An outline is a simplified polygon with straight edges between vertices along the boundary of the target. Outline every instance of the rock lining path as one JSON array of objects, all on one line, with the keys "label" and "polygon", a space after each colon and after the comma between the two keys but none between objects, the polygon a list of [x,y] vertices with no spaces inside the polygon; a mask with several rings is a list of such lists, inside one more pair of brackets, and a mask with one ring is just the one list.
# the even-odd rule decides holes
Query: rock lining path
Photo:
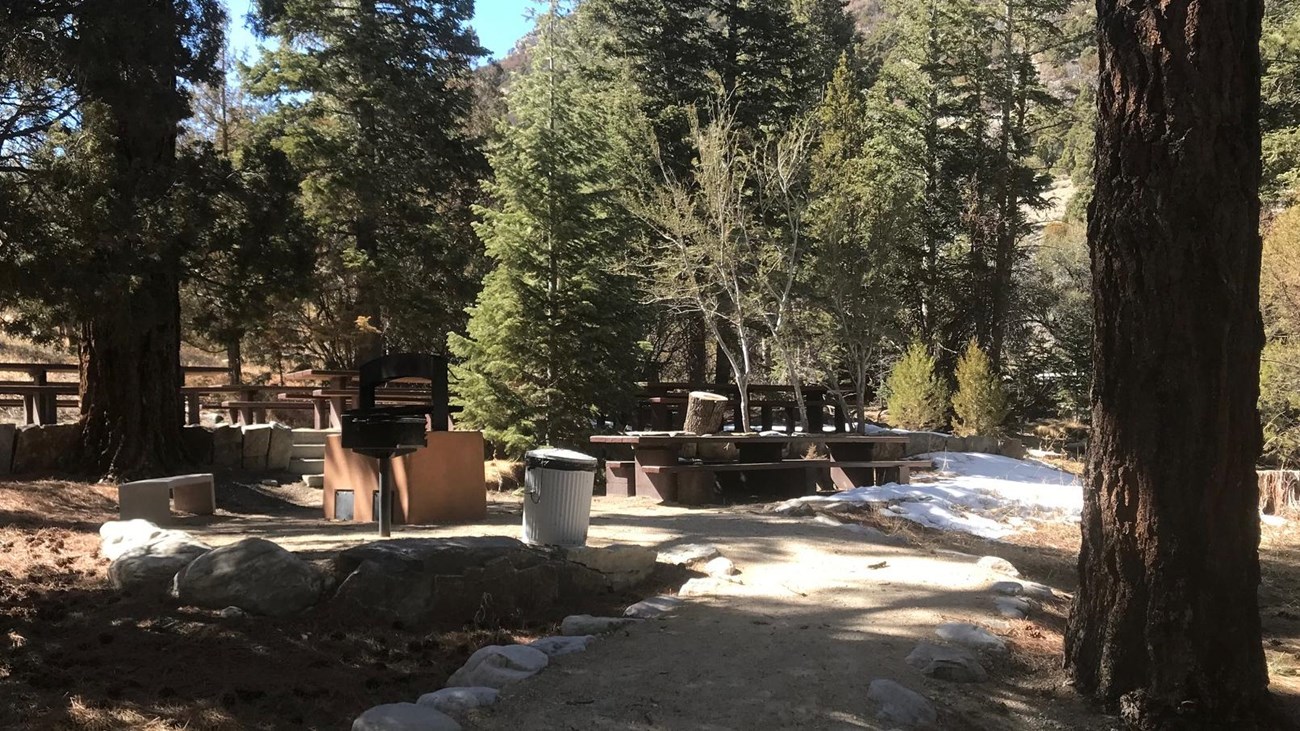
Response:
[{"label": "rock lining path", "polygon": [[[945,622],[969,622],[996,629],[1003,624],[994,605],[994,584],[1008,578],[976,564],[978,557],[873,542],[870,535],[806,518],[760,514],[751,509],[687,509],[659,506],[641,499],[596,499],[590,544],[629,543],[666,549],[686,544],[713,544],[741,573],[696,579],[694,594],[668,616],[633,623],[593,642],[587,651],[553,658],[545,672],[503,690],[498,704],[461,718],[465,729],[617,729],[648,731],[751,729],[895,729],[900,724],[878,717],[882,706],[868,696],[872,680],[889,679],[925,697],[937,707],[941,729],[1104,729],[1110,725],[1075,702],[1044,699],[998,677],[995,660],[987,665],[992,679],[981,683],[955,683],[927,677],[904,660],[922,642],[941,643],[934,630]],[[325,550],[368,538],[367,534],[322,523],[313,531],[295,521],[290,530],[276,531],[274,523],[246,520],[238,533],[230,523],[191,529],[198,539],[217,546],[264,525],[264,534],[292,550]],[[499,503],[483,525],[401,529],[393,537],[518,534],[518,516]],[[376,698],[376,703],[404,700]]]}]

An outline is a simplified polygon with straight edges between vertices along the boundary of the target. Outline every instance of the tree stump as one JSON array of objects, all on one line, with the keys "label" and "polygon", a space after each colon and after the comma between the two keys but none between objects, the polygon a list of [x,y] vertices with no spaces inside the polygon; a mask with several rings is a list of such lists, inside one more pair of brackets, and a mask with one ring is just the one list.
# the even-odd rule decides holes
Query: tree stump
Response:
[{"label": "tree stump", "polygon": [[[683,431],[690,434],[705,435],[717,433],[721,430],[729,400],[726,396],[702,391],[689,392],[687,406],[684,418]],[[706,459],[722,459],[726,456],[718,454],[715,448],[725,446],[689,443],[682,446],[681,457],[689,459],[698,457]]]},{"label": "tree stump", "polygon": [[722,424],[729,401],[728,397],[708,392],[696,391],[689,394],[687,407],[684,419],[683,432],[701,435],[714,434],[721,430]]}]

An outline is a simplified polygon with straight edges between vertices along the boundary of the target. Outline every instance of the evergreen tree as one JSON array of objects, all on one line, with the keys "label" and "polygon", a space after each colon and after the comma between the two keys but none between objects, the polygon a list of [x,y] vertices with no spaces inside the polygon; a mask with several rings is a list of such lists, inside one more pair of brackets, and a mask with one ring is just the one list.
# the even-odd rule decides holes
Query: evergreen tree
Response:
[{"label": "evergreen tree", "polygon": [[179,288],[185,274],[184,257],[196,248],[197,221],[188,160],[177,151],[179,123],[189,114],[187,87],[213,80],[216,55],[222,46],[223,8],[216,0],[175,1],[114,0],[92,3],[62,3],[37,0],[0,13],[0,38],[20,38],[18,54],[0,54],[0,77],[19,97],[5,108],[34,123],[12,128],[30,135],[17,147],[5,142],[5,164],[0,172],[0,277],[5,305],[35,301],[56,308],[62,317],[79,325],[82,369],[82,452],[93,468],[116,477],[161,472],[182,462]]},{"label": "evergreen tree", "polygon": [[954,414],[953,429],[958,436],[994,436],[1007,416],[1006,397],[1001,383],[988,357],[976,340],[972,339],[957,364],[955,375],[957,390],[953,397],[952,404]]},{"label": "evergreen tree", "polygon": [[451,349],[460,361],[453,370],[465,422],[481,429],[505,453],[514,456],[543,444],[577,447],[597,428],[597,416],[625,412],[633,387],[640,333],[634,280],[618,272],[632,225],[617,202],[627,170],[617,139],[629,128],[629,103],[614,90],[598,88],[581,71],[580,46],[553,2],[551,12],[538,17],[538,41],[526,70],[513,80],[508,97],[509,115],[489,156],[495,176],[487,187],[494,205],[480,210],[484,220],[477,228],[495,265],[470,313],[468,337],[450,336]]},{"label": "evergreen tree", "polygon": [[1300,186],[1300,3],[1291,0],[1266,3],[1261,40],[1261,59],[1263,67],[1261,87],[1261,113],[1263,172],[1262,192],[1268,200],[1289,204],[1295,200]]},{"label": "evergreen tree", "polygon": [[266,123],[275,128],[293,166],[304,172],[304,211],[322,241],[321,272],[312,289],[332,296],[314,310],[332,317],[334,332],[348,335],[351,347],[339,358],[364,360],[379,354],[385,348],[437,350],[444,333],[463,324],[463,308],[476,286],[477,247],[470,228],[469,204],[475,200],[483,163],[475,141],[465,133],[474,94],[470,76],[472,61],[484,54],[468,25],[473,5],[463,0],[362,0],[344,5],[327,0],[258,0],[254,28],[276,42],[248,74],[249,91],[274,105]]},{"label": "evergreen tree", "polygon": [[853,382],[859,423],[865,425],[865,408],[877,386],[885,339],[895,330],[901,301],[893,283],[898,270],[898,248],[916,240],[919,196],[915,178],[908,173],[903,151],[890,131],[891,121],[876,99],[868,99],[861,88],[860,75],[852,68],[848,55],[844,53],[816,113],[818,139],[812,162],[813,203],[809,216],[809,228],[814,239],[809,290],[815,307],[825,313],[827,326],[815,334],[822,343],[835,343],[841,352],[841,361],[829,378],[837,387],[841,371],[847,373]]},{"label": "evergreen tree", "polygon": [[261,331],[294,306],[295,294],[312,272],[314,241],[307,230],[298,202],[299,178],[282,151],[274,148],[266,137],[255,137],[240,144],[233,157],[227,157],[205,143],[194,149],[204,181],[208,214],[199,234],[198,253],[187,260],[189,280],[184,290],[183,309],[192,332],[225,349],[231,384],[242,382],[243,342],[248,335]]},{"label": "evergreen tree", "polygon": [[914,338],[901,359],[894,365],[886,384],[886,399],[891,423],[904,428],[916,430],[940,427],[945,424],[948,402],[948,389],[936,372],[936,361],[919,339]]}]

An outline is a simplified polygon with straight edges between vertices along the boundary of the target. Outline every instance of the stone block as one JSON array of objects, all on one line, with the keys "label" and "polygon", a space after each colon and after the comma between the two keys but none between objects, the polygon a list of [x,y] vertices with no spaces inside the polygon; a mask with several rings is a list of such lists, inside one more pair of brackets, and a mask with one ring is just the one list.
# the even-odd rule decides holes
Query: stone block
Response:
[{"label": "stone block", "polygon": [[211,432],[213,440],[213,450],[212,465],[218,468],[235,469],[241,467],[243,451],[243,433],[238,425],[222,424],[213,428]]},{"label": "stone block", "polygon": [[142,519],[161,526],[171,521],[170,503],[171,483],[166,479],[157,479],[123,483],[118,486],[120,520]]},{"label": "stone block", "polygon": [[241,467],[246,470],[262,471],[267,469],[267,459],[270,447],[272,433],[275,429],[269,424],[257,424],[242,426],[242,454]]},{"label": "stone block", "polygon": [[266,460],[266,466],[268,470],[287,471],[294,452],[294,430],[286,425],[276,423],[271,425],[269,444]]},{"label": "stone block", "polygon": [[911,432],[907,434],[908,440],[905,451],[907,458],[922,454],[949,451],[957,451],[950,446],[950,436],[932,432]]},{"label": "stone block", "polygon": [[1025,445],[1020,439],[1012,438],[1007,438],[1002,441],[1000,445],[1000,452],[1002,455],[1010,458],[1024,460],[1027,456],[1027,451]]},{"label": "stone block", "polygon": [[69,471],[74,465],[77,455],[80,424],[30,425],[17,429],[12,462],[12,473],[17,474],[40,472],[54,472]]},{"label": "stone block", "polygon": [[212,430],[202,425],[185,425],[182,432],[182,438],[187,457],[192,464],[202,466],[211,465],[213,461],[214,438]]},{"label": "stone block", "polygon": [[14,450],[17,433],[17,427],[13,424],[0,424],[0,476],[4,476],[10,474],[13,466]]},{"label": "stone block", "polygon": [[614,591],[621,591],[633,587],[649,578],[655,567],[657,552],[654,548],[631,545],[616,545],[604,547],[590,547],[586,546],[565,548],[560,550],[565,559],[582,565],[603,575]]}]

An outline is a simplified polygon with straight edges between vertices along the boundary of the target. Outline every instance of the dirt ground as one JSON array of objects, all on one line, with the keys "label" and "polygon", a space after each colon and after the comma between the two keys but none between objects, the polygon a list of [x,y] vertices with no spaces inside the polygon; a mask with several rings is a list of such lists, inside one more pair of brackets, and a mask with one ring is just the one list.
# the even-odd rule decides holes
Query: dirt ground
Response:
[{"label": "dirt ground", "polygon": [[[557,659],[546,672],[503,693],[501,704],[468,720],[467,729],[883,729],[865,692],[872,679],[889,677],[929,697],[941,711],[940,729],[1052,729],[1103,730],[1119,724],[1082,703],[1067,686],[1059,661],[1067,598],[1047,603],[1030,620],[1006,622],[996,617],[987,585],[998,578],[973,565],[979,555],[998,555],[1065,596],[1073,590],[1077,527],[1052,525],[1002,543],[924,530],[866,512],[842,516],[908,539],[903,548],[869,543],[844,528],[763,513],[757,506],[699,510],[660,506],[638,500],[596,499],[591,544],[633,543],[663,547],[687,543],[713,542],[742,569],[738,582],[720,585],[714,596],[693,597],[676,618],[650,621],[596,643],[588,652]],[[222,620],[216,613],[121,599],[106,586],[96,530],[116,512],[113,489],[69,482],[0,483],[0,705],[0,729],[256,729],[347,728],[351,718],[372,704],[409,700],[438,687],[473,649],[488,643],[525,641],[554,630],[550,619],[519,627],[454,628],[427,634],[339,627],[327,618]],[[322,558],[343,545],[372,539],[372,526],[347,526],[319,521],[319,492],[300,486],[267,487],[250,478],[221,482],[215,519],[183,519],[183,527],[215,546],[253,534],[269,537],[309,558]],[[1264,529],[1262,601],[1269,663],[1277,696],[1300,706],[1300,520]],[[993,679],[972,686],[925,679],[902,659],[942,621],[975,621],[1007,639],[1012,650],[1006,657],[985,659]],[[396,535],[517,535],[521,506],[516,498],[496,493],[486,522],[470,526],[398,529]],[[678,575],[657,577],[664,587],[681,583]],[[616,611],[620,605],[612,600],[592,613]]]},{"label": "dirt ground", "polygon": [[[448,628],[440,632],[420,633],[384,628],[357,629],[323,616],[278,620],[265,618],[221,619],[219,613],[118,596],[106,583],[106,561],[98,557],[98,525],[116,517],[115,488],[69,482],[44,482],[0,483],[0,729],[341,729],[370,705],[393,699],[411,699],[436,688],[475,650],[486,644],[526,642],[552,632],[561,616],[538,618],[521,626]],[[275,514],[282,525],[296,516],[317,515],[319,492],[299,485],[268,489],[253,479],[225,482],[218,487],[224,520],[251,511]],[[611,596],[598,602],[573,609],[601,614],[620,609],[637,596]],[[682,577],[675,575],[663,581],[678,586]]]}]

